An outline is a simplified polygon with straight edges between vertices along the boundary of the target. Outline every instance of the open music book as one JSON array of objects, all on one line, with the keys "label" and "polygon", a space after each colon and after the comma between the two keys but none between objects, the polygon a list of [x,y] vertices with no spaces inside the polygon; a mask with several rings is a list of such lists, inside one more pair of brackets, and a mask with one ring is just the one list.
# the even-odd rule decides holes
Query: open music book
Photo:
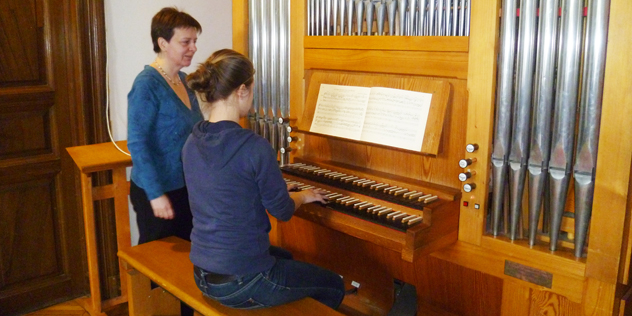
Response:
[{"label": "open music book", "polygon": [[321,84],[310,132],[323,134],[417,151],[421,151],[431,102],[432,94],[406,90],[378,87],[367,87]]}]

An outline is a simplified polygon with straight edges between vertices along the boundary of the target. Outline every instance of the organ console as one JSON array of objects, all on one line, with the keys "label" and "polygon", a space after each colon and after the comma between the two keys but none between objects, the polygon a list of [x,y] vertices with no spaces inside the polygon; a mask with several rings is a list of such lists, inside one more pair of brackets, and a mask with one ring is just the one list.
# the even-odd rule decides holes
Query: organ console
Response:
[{"label": "organ console", "polygon": [[[430,310],[438,314],[463,315],[528,315],[542,313],[561,315],[611,315],[630,310],[630,260],[632,253],[630,226],[630,182],[632,154],[630,80],[632,66],[627,53],[631,48],[629,23],[632,7],[627,0],[593,1],[585,9],[584,24],[558,16],[558,12],[580,12],[583,1],[564,1],[571,9],[559,10],[559,1],[503,0],[476,1],[456,0],[420,1],[332,0],[242,0],[233,2],[234,48],[250,55],[260,76],[250,125],[279,149],[280,167],[288,183],[303,188],[315,187],[330,191],[327,205],[312,204],[301,207],[288,223],[273,221],[272,242],[293,251],[295,258],[312,262],[338,272],[349,286],[360,284],[357,292],[346,297],[342,310],[351,315],[386,315],[396,299],[397,281],[416,286],[419,315]],[[386,87],[429,92],[445,101],[431,113],[422,151],[412,151],[309,132],[320,83]],[[609,8],[607,53],[601,62],[605,70],[600,132],[594,136],[593,108],[587,106],[581,115],[564,114],[570,119],[581,118],[569,133],[547,130],[545,122],[555,115],[540,105],[531,118],[529,98],[544,95],[550,81],[533,47],[546,35],[535,32],[537,23],[556,21],[566,28],[587,27],[585,34],[599,34],[591,29],[605,7]],[[543,156],[543,137],[564,138],[564,148]],[[558,91],[580,87],[579,78],[557,73]],[[554,157],[551,166],[565,175],[563,187],[548,169],[549,154]],[[540,170],[549,178],[541,189],[554,194],[554,198],[532,186],[542,181],[534,175]],[[558,52],[552,64],[566,62],[572,55]],[[595,72],[594,61],[586,62],[586,74]],[[571,126],[575,121],[555,121],[554,126]],[[589,92],[595,84],[585,83],[580,90]],[[550,47],[580,47],[569,43]],[[580,104],[565,100],[569,108]],[[279,53],[278,64],[269,60]],[[575,148],[574,139],[585,145]],[[539,93],[528,90],[538,85]],[[540,24],[539,31],[551,27]]]}]

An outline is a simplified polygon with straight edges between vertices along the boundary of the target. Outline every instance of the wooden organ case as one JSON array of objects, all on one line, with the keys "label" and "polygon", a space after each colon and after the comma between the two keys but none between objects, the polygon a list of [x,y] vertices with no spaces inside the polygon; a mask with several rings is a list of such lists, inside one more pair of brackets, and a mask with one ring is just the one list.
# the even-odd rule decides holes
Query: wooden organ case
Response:
[{"label": "wooden organ case", "polygon": [[[628,52],[632,47],[628,15],[632,15],[632,5],[626,0],[611,0],[602,117],[600,140],[589,240],[584,257],[575,257],[571,249],[550,250],[542,242],[530,247],[526,241],[491,235],[488,228],[490,165],[494,125],[501,0],[475,0],[471,2],[470,36],[307,36],[307,1],[290,1],[290,125],[294,127],[291,161],[436,195],[439,199],[417,210],[386,201],[386,205],[423,218],[422,224],[402,229],[394,229],[317,205],[305,205],[290,222],[273,222],[272,241],[292,251],[297,259],[308,261],[342,274],[348,286],[352,280],[360,284],[357,294],[346,296],[343,309],[350,314],[386,315],[395,299],[396,279],[416,286],[419,315],[612,315],[631,310],[629,270],[632,247],[630,229],[632,141],[632,98],[630,94],[632,64]],[[443,85],[447,90],[445,107],[435,123],[432,146],[425,143],[420,153],[321,135],[308,132],[320,83],[391,87],[428,92],[430,85]],[[233,1],[233,41],[235,50],[248,54],[248,0]],[[381,199],[320,181],[286,173],[288,179],[310,184],[376,204],[384,203]],[[458,165],[461,159],[475,159],[468,167],[472,175],[468,182],[474,189],[465,191],[457,176],[464,170]],[[466,152],[467,144],[475,144],[477,151]],[[563,228],[572,233],[572,225],[565,223]]]}]

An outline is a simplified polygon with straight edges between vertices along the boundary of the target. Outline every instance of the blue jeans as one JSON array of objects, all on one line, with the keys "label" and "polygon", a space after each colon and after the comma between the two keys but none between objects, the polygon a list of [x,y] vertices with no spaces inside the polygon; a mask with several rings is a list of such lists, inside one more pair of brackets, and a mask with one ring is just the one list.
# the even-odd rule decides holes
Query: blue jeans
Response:
[{"label": "blue jeans", "polygon": [[194,272],[194,277],[197,285],[204,294],[226,306],[241,309],[252,309],[268,307],[285,304],[306,297],[310,297],[334,309],[338,308],[344,297],[345,292],[343,280],[338,274],[311,264],[290,259],[284,259],[288,256],[277,256],[276,264],[270,269],[259,273],[237,276],[236,280],[221,284],[210,284],[205,279],[205,271],[201,270],[201,276]]}]

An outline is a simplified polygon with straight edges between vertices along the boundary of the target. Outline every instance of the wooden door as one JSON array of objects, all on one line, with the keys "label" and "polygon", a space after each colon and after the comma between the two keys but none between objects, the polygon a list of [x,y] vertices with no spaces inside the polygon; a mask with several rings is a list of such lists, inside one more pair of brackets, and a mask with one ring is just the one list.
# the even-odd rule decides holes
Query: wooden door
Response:
[{"label": "wooden door", "polygon": [[78,180],[74,165],[65,148],[98,140],[103,124],[91,124],[102,121],[102,83],[104,58],[103,37],[103,1],[48,0],[1,0],[0,5],[0,315],[18,314],[84,295],[88,292],[82,218]]}]

